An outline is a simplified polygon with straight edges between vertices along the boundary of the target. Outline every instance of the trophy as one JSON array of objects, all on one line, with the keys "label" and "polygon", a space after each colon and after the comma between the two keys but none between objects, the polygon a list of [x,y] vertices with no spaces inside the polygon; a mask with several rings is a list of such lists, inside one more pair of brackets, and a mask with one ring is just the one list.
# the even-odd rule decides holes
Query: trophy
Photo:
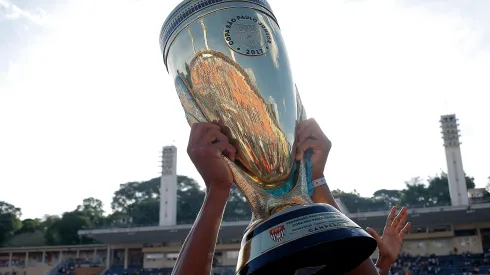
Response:
[{"label": "trophy", "polygon": [[307,182],[311,181],[310,164],[307,156],[301,161],[295,161],[293,149],[296,125],[307,117],[292,76],[287,54],[276,17],[266,0],[185,0],[174,9],[163,25],[160,35],[160,44],[166,68],[175,82],[175,86],[189,124],[200,122],[219,121],[228,128],[237,148],[237,156],[234,162],[226,158],[233,173],[235,183],[250,205],[252,212],[252,219],[244,234],[236,268],[236,274],[296,274],[306,268],[317,274],[341,274],[351,270],[368,258],[376,248],[376,241],[356,224],[329,204],[314,204],[309,195]]}]

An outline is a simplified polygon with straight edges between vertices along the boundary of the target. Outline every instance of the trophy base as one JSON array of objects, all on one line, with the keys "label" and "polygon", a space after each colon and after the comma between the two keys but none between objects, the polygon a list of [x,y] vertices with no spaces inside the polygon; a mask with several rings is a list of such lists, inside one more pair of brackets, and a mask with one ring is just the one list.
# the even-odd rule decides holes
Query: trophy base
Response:
[{"label": "trophy base", "polygon": [[243,238],[236,273],[242,275],[277,274],[303,275],[310,274],[342,274],[352,270],[371,256],[377,246],[376,241],[366,232],[332,206],[325,204],[314,204],[302,206],[295,206],[274,215],[254,228],[247,231]]}]

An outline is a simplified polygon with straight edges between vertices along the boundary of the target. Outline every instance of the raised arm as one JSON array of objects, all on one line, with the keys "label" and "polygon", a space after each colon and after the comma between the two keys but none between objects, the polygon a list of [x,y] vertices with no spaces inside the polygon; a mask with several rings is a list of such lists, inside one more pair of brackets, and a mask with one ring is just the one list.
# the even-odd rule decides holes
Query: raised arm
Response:
[{"label": "raised arm", "polygon": [[208,275],[211,271],[215,247],[216,242],[223,214],[233,181],[233,177],[230,170],[223,157],[224,154],[234,161],[236,149],[229,143],[227,136],[222,133],[220,127],[212,123],[199,123],[193,125],[191,132],[187,151],[191,159],[204,180],[206,185],[206,196],[198,216],[195,221],[191,230],[185,241],[172,274],[177,275]]},{"label": "raised arm", "polygon": [[[384,228],[382,236],[379,236],[375,230],[371,228],[367,228],[367,232],[373,236],[377,242],[378,248],[378,257],[375,266],[369,258],[352,271],[348,273],[349,275],[364,274],[377,274],[384,275],[389,273],[391,267],[398,257],[403,239],[408,232],[411,226],[411,223],[406,223],[408,216],[408,212],[406,207],[402,208],[398,215],[396,216],[397,208],[393,206],[387,218],[387,222]],[[325,184],[315,188],[312,198],[315,202],[322,203],[327,203],[335,207],[340,210],[333,197],[327,185]]]},{"label": "raised arm", "polygon": [[[330,191],[329,186],[325,184],[319,186],[315,188],[312,197],[313,201],[317,203],[326,203],[332,205],[340,211],[340,209],[336,203],[333,196]],[[381,269],[379,273],[376,267],[370,258],[368,258],[356,268],[347,274],[350,275],[372,275],[370,274],[376,275],[381,274],[379,275],[384,275]],[[388,269],[389,272],[389,266]]]},{"label": "raised arm", "polygon": [[[310,159],[313,164],[312,171],[312,181],[323,183],[315,187],[312,196],[312,200],[317,203],[326,203],[332,205],[340,211],[328,186],[324,180],[324,173],[325,167],[332,144],[314,119],[308,119],[300,123],[297,128],[296,139],[297,160],[301,160],[304,156],[305,152],[310,149],[312,153]],[[369,228],[367,231],[376,239],[380,253],[378,260],[375,266],[370,258],[366,259],[365,261],[352,271],[347,274],[351,275],[367,275],[388,274],[391,266],[395,261],[401,246],[401,242],[406,233],[409,230],[410,224],[404,226],[408,215],[405,207],[395,219],[396,209],[393,209],[388,217],[387,225],[384,231],[383,237],[379,237],[373,229]]]}]

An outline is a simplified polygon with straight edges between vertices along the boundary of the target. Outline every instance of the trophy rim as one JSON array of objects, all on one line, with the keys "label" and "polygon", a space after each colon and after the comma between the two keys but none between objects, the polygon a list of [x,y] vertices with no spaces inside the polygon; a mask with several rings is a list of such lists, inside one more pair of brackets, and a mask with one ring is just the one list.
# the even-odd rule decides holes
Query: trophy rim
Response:
[{"label": "trophy rim", "polygon": [[162,52],[165,65],[167,66],[165,50],[173,34],[183,22],[201,11],[214,5],[223,4],[229,2],[242,2],[254,4],[260,6],[268,11],[274,20],[274,21],[278,22],[273,12],[269,3],[265,0],[184,0],[174,8],[165,20],[161,28],[159,40],[161,52]]}]

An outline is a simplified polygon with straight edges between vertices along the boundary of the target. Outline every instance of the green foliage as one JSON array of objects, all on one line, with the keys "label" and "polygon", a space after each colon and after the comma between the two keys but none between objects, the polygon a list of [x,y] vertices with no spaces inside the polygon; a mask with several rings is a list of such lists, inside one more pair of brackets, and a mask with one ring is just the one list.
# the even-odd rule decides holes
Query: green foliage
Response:
[{"label": "green foliage", "polygon": [[200,209],[205,196],[205,192],[201,189],[198,183],[194,180],[183,176],[178,176],[177,203],[177,223],[186,223],[193,222],[197,216]]},{"label": "green foliage", "polygon": [[[143,182],[130,182],[120,185],[120,189],[115,192],[111,205],[112,208],[115,212],[106,219],[108,224],[120,224],[131,223],[137,225],[152,225],[158,223],[159,215],[159,196],[160,178],[156,178]],[[195,220],[205,196],[205,193],[196,181],[188,177],[179,175],[177,178],[177,223],[191,223]],[[250,209],[245,199],[238,190],[234,187],[231,191],[227,206],[224,215],[225,220],[247,219],[251,217]]]},{"label": "green foliage", "polygon": [[8,239],[14,235],[16,231],[20,229],[23,223],[19,219],[21,215],[21,210],[13,205],[0,200],[0,245],[4,243]]},{"label": "green foliage", "polygon": [[245,198],[236,186],[233,186],[230,192],[230,194],[224,213],[223,220],[227,221],[251,219],[251,210],[249,205]]},{"label": "green foliage", "polygon": [[77,233],[81,229],[89,227],[91,225],[90,218],[84,215],[84,213],[79,211],[75,211],[71,212],[67,212],[62,215],[61,219],[56,222],[53,226],[56,231],[59,244],[70,245],[74,245],[82,243]]},{"label": "green foliage", "polygon": [[363,197],[355,190],[352,192],[346,192],[339,190],[334,190],[332,193],[334,197],[340,199],[347,208],[349,212],[360,212],[371,211],[381,209],[387,208],[387,203],[380,199],[374,197],[370,198]]},{"label": "green foliage", "polygon": [[398,205],[401,197],[402,192],[399,191],[401,190],[394,190],[382,189],[377,191],[373,193],[373,198],[379,201],[384,201],[387,206],[390,207],[397,205]]},{"label": "green foliage", "polygon": [[21,210],[22,209],[18,208],[11,204],[7,203],[3,201],[0,201],[0,213],[3,214],[9,213],[13,214],[18,217],[19,217],[22,215]]},{"label": "green foliage", "polygon": [[44,233],[46,244],[51,245],[55,245],[60,244],[58,233],[56,225],[59,221],[61,217],[54,215],[45,215],[42,221],[42,222],[41,226],[44,232]]},{"label": "green foliage", "polygon": [[[339,190],[334,190],[333,193],[336,198],[340,198],[350,212],[362,212],[380,209],[385,209],[393,206],[426,207],[448,205],[451,203],[449,191],[448,180],[447,174],[443,173],[429,178],[425,184],[418,176],[405,183],[406,188],[402,190],[394,190],[382,189],[374,192],[373,196],[369,198],[361,197],[356,191],[347,193]],[[475,187],[474,178],[465,176],[467,188],[470,189]]]},{"label": "green foliage", "polygon": [[123,184],[121,184],[119,189],[114,193],[113,199],[111,205],[113,211],[118,211],[125,212],[129,206],[135,203],[139,203],[146,200],[151,199],[159,199],[159,194],[160,178],[155,178],[148,181],[140,182],[130,182]]},{"label": "green foliage", "polygon": [[116,211],[112,213],[105,217],[104,221],[104,225],[108,226],[118,224],[127,224],[130,217],[127,214],[120,211]]},{"label": "green foliage", "polygon": [[[442,173],[440,174],[429,178],[426,185],[423,183],[420,178],[415,178],[408,182],[406,182],[406,189],[401,190],[402,195],[399,204],[414,207],[426,207],[435,206],[450,205],[451,203],[450,195],[449,191],[448,178],[446,173]],[[471,189],[475,187],[474,178],[465,175],[466,184],[468,189]]]},{"label": "green foliage", "polygon": [[139,225],[154,225],[158,223],[159,219],[159,211],[160,203],[158,199],[147,199],[140,202],[129,205],[126,211],[128,219],[127,220],[134,224]]},{"label": "green foliage", "polygon": [[38,219],[26,219],[21,222],[21,227],[16,233],[16,234],[29,233],[33,233],[41,229],[41,221]]},{"label": "green foliage", "polygon": [[94,225],[99,224],[103,224],[104,220],[104,216],[103,203],[98,199],[96,199],[92,197],[83,200],[82,205],[77,206],[77,207],[76,211],[79,212],[90,221],[90,223]]}]

